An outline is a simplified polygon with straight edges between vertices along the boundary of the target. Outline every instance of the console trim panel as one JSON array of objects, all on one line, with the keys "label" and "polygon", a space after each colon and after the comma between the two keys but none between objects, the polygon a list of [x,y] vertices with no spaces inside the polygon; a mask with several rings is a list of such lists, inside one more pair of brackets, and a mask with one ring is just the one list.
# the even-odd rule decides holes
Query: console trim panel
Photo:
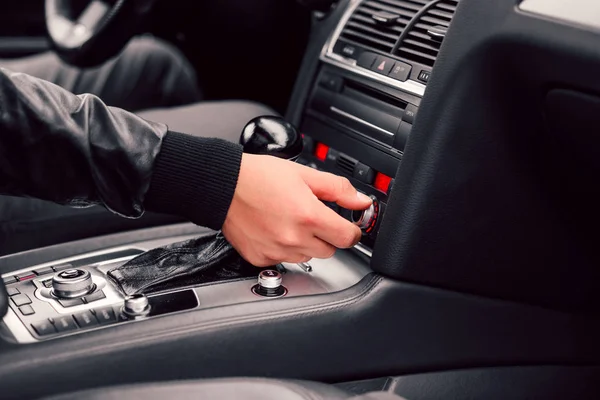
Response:
[{"label": "console trim panel", "polygon": [[387,77],[357,66],[355,60],[345,58],[333,52],[333,49],[344,27],[354,11],[360,4],[364,0],[350,0],[349,4],[332,35],[328,39],[323,48],[320,55],[320,60],[326,63],[356,74],[379,82],[420,97],[424,96],[426,85],[413,80],[408,80],[404,82]]}]

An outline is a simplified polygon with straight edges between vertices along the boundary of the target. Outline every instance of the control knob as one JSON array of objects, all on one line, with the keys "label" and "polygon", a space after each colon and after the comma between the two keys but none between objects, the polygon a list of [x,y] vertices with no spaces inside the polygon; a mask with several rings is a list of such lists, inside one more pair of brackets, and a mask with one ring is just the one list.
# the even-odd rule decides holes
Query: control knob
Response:
[{"label": "control knob", "polygon": [[82,269],[67,269],[56,274],[52,280],[52,289],[53,293],[56,297],[68,299],[80,297],[92,292],[95,288],[90,272]]},{"label": "control knob", "polygon": [[286,288],[282,284],[282,276],[280,272],[271,269],[267,269],[260,272],[258,276],[258,283],[251,289],[254,293],[260,296],[269,297],[280,297],[286,294],[287,292]]},{"label": "control knob", "polygon": [[122,310],[124,314],[130,317],[136,317],[143,316],[147,315],[150,311],[150,306],[148,298],[143,294],[135,294],[126,297],[124,301],[123,309]]},{"label": "control knob", "polygon": [[357,210],[352,212],[351,217],[351,221],[361,229],[365,233],[371,233],[376,225],[379,214],[380,208],[379,203],[376,197],[371,195],[372,203],[367,209],[363,210]]}]

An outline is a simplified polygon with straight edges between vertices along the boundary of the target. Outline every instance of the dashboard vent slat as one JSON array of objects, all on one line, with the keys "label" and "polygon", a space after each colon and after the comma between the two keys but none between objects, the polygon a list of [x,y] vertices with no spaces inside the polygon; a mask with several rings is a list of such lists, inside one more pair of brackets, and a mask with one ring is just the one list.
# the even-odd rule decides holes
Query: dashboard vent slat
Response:
[{"label": "dashboard vent slat", "polygon": [[357,162],[356,160],[350,157],[343,154],[340,154],[337,159],[336,164],[337,167],[342,171],[351,176],[353,175],[354,169]]},{"label": "dashboard vent slat", "polygon": [[[340,39],[345,40],[369,50],[373,50],[380,51],[384,53],[391,54],[403,32],[410,22],[417,14],[428,2],[428,0],[365,0],[354,11],[340,34]],[[371,17],[374,13],[379,13],[382,12],[391,13],[398,16],[397,20],[389,25],[378,23]]]},{"label": "dashboard vent slat", "polygon": [[405,35],[396,52],[397,55],[409,61],[415,62],[428,67],[433,67],[441,46],[441,41],[437,41],[430,37],[428,31],[435,27],[449,28],[451,21],[458,4],[459,0],[441,0],[426,10],[419,18]]}]

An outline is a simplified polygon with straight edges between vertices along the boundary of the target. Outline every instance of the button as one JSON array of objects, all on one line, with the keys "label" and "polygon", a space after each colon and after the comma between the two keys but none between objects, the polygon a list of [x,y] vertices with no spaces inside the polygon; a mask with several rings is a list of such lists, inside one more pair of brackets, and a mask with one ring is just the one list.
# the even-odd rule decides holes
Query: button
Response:
[{"label": "button", "polygon": [[377,58],[377,55],[373,53],[367,52],[363,52],[360,56],[357,61],[357,65],[364,68],[369,69],[370,69]]},{"label": "button", "polygon": [[336,150],[330,148],[327,154],[325,161],[324,160],[325,164],[328,168],[334,168],[335,166],[340,153]]},{"label": "button", "polygon": [[341,89],[343,85],[343,80],[340,76],[336,76],[327,74],[323,75],[320,81],[320,85],[335,92],[339,92]]},{"label": "button", "polygon": [[405,110],[403,115],[402,120],[408,122],[409,124],[413,124],[418,110],[418,107],[412,104],[408,104]]},{"label": "button", "polygon": [[334,53],[336,53],[348,58],[356,59],[356,57],[360,54],[361,50],[361,49],[354,45],[340,41],[338,41],[334,47]]},{"label": "button", "polygon": [[6,289],[8,296],[13,296],[19,294],[20,294],[20,292],[18,288],[14,287],[8,287],[10,288],[6,288]]},{"label": "button", "polygon": [[62,264],[55,266],[52,267],[56,273],[57,272],[62,271],[68,269],[73,269],[73,265],[69,263],[65,264]]},{"label": "button", "polygon": [[412,124],[406,122],[402,122],[399,127],[396,133],[394,140],[393,147],[400,150],[404,150],[406,144],[408,140],[410,132],[412,128]]},{"label": "button", "polygon": [[392,178],[386,175],[379,172],[377,172],[374,183],[374,187],[378,190],[387,194],[391,186],[391,184]]},{"label": "button", "polygon": [[396,62],[394,66],[388,76],[394,79],[401,81],[406,81],[408,78],[412,69],[412,66],[408,64],[400,62]]},{"label": "button", "polygon": [[374,71],[384,75],[388,75],[392,69],[394,65],[395,61],[389,58],[380,56],[379,55],[370,69]]},{"label": "button", "polygon": [[42,282],[42,284],[47,288],[51,288],[52,286],[52,279],[49,279]]},{"label": "button", "polygon": [[78,325],[83,328],[90,327],[98,325],[98,322],[92,313],[88,310],[78,314],[73,315]]},{"label": "button", "polygon": [[63,333],[61,332],[66,332],[78,329],[78,328],[74,321],[73,320],[72,316],[62,316],[54,319],[54,325],[57,331]]},{"label": "button", "polygon": [[95,313],[96,317],[100,324],[107,324],[115,322],[117,322],[117,319],[114,310],[111,308],[101,308],[103,309],[96,310]]},{"label": "button", "polygon": [[34,309],[29,305],[26,305],[19,307],[20,312],[24,315],[31,315],[35,313]]},{"label": "button", "polygon": [[11,277],[6,277],[3,279],[5,284],[9,284],[17,282],[17,279],[13,276],[9,276]]},{"label": "button", "polygon": [[310,136],[302,134],[303,140],[303,148],[306,153],[312,153],[312,152],[314,149],[314,141]]},{"label": "button", "polygon": [[32,271],[29,271],[25,272],[14,276],[16,277],[18,281],[24,281],[32,279],[36,277],[36,274]]},{"label": "button", "polygon": [[23,294],[20,294],[16,295],[11,297],[11,298],[15,305],[19,307],[20,306],[33,303],[32,302],[31,300],[27,295]]},{"label": "button", "polygon": [[64,307],[66,308],[84,304],[83,300],[80,298],[76,298],[72,299],[58,299],[59,304]]},{"label": "button", "polygon": [[89,295],[88,295],[83,298],[83,301],[88,303],[106,298],[105,294],[101,290]]},{"label": "button", "polygon": [[329,152],[329,146],[326,145],[322,143],[317,143],[314,152],[315,157],[319,160],[324,162],[327,157],[327,153]]},{"label": "button", "polygon": [[39,336],[43,336],[56,333],[56,330],[53,324],[47,319],[45,320],[34,323],[31,324],[31,325],[35,331]]},{"label": "button", "polygon": [[421,82],[427,83],[429,79],[430,75],[430,72],[425,70],[423,70],[419,73],[418,78],[418,80],[423,81]]},{"label": "button", "polygon": [[375,174],[373,169],[370,167],[364,164],[359,162],[360,163],[357,163],[354,170],[354,174],[353,174],[355,178],[367,184],[371,184],[373,182]]},{"label": "button", "polygon": [[43,275],[47,274],[54,273],[54,269],[53,271],[52,267],[45,267],[43,268],[37,269],[32,272],[36,273],[38,275]]}]

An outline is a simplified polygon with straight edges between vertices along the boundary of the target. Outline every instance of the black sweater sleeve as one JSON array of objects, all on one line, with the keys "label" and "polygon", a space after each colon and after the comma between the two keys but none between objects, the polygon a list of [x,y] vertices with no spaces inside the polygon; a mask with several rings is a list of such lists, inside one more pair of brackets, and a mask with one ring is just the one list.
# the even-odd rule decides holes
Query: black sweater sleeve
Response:
[{"label": "black sweater sleeve", "polygon": [[149,191],[146,196],[145,204],[149,211],[163,212],[180,215],[197,224],[215,229],[220,229],[225,219],[236,187],[242,155],[242,146],[219,139],[197,137],[169,131],[163,140],[162,147],[156,161]]}]

